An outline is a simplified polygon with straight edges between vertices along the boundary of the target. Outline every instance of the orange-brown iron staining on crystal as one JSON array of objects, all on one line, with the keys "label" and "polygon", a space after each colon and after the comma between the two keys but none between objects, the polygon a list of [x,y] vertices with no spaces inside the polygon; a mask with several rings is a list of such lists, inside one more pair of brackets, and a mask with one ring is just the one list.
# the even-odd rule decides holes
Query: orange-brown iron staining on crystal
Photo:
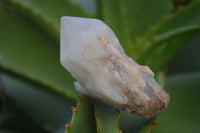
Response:
[{"label": "orange-brown iron staining on crystal", "polygon": [[[122,109],[143,116],[147,118],[151,118],[155,116],[165,108],[166,108],[169,101],[169,95],[163,90],[159,84],[155,81],[153,72],[146,66],[142,66],[126,55],[117,38],[113,32],[106,24],[99,20],[93,19],[82,18],[74,17],[62,17],[61,22],[61,63],[72,75],[77,81],[74,83],[76,90],[83,94],[88,95],[105,103],[112,105],[118,109]],[[156,36],[152,36],[152,40],[156,41]],[[79,96],[78,101],[81,102],[81,98]]]},{"label": "orange-brown iron staining on crystal", "polygon": [[97,35],[97,39],[100,40],[102,40],[102,36],[101,35]]}]

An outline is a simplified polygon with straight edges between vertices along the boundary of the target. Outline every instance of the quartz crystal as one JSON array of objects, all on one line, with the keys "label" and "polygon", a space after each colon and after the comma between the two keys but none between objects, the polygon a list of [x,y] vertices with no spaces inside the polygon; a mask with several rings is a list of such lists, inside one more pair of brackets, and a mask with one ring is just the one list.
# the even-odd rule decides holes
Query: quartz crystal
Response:
[{"label": "quartz crystal", "polygon": [[100,100],[117,108],[126,110],[130,112],[138,114],[147,118],[150,118],[155,116],[167,106],[169,100],[169,96],[157,83],[154,78],[154,73],[146,66],[142,66],[138,64],[132,59],[126,55],[117,38],[114,33],[106,24],[101,21],[96,19],[92,19],[76,17],[68,17],[66,16],[61,18],[61,63],[72,75],[77,81],[74,83],[76,90],[84,94]]}]

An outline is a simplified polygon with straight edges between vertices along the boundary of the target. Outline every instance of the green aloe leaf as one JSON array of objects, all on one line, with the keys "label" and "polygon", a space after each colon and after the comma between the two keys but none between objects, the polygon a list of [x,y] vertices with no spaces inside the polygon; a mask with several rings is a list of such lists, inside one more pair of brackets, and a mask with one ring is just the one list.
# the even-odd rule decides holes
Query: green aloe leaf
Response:
[{"label": "green aloe leaf", "polygon": [[87,13],[78,5],[73,3],[68,0],[55,0],[57,1],[51,0],[3,0],[7,2],[16,7],[20,10],[22,14],[24,14],[32,20],[36,22],[50,34],[57,39],[58,43],[60,36],[59,38],[60,31],[59,26],[60,28],[60,20],[61,16],[70,16],[89,17],[93,15]]},{"label": "green aloe leaf", "polygon": [[[42,91],[42,88],[39,88],[39,86],[33,86],[33,85],[16,78],[11,75],[9,75],[1,73],[0,78],[2,82],[3,86],[2,90],[3,89],[7,95],[7,96],[11,98],[15,105],[22,110],[26,114],[34,121],[49,132],[54,132],[62,127],[64,128],[60,129],[64,132],[65,123],[70,121],[72,116],[70,107],[73,106],[69,101],[64,101],[59,98],[52,95],[48,95],[50,94],[45,91]],[[18,128],[24,128],[23,124]],[[13,127],[17,124],[13,123]],[[4,106],[5,107],[8,105]],[[39,133],[41,132],[36,132]]]},{"label": "green aloe leaf", "polygon": [[100,133],[122,133],[122,132],[119,128],[119,119],[121,118],[121,114],[120,114],[119,110],[115,109],[115,108],[105,104],[99,101],[95,101],[94,104],[95,115],[97,127],[97,132]]},{"label": "green aloe leaf", "polygon": [[120,128],[122,129],[123,133],[137,133],[140,129],[140,128],[149,120],[141,116],[137,115],[124,111],[120,111],[122,116],[121,120],[120,121]]},{"label": "green aloe leaf", "polygon": [[[188,6],[184,7],[181,9],[176,13],[167,17],[158,25],[150,31],[143,37],[139,39],[138,38],[137,44],[138,50],[141,50],[137,59],[136,59],[139,63],[147,65],[152,65],[153,70],[156,72],[163,68],[164,64],[169,60],[177,49],[181,46],[185,44],[185,41],[187,41],[193,36],[199,33],[200,31],[200,1],[195,1],[188,5]],[[158,64],[157,68],[154,67]]]},{"label": "green aloe leaf", "polygon": [[71,122],[71,123],[66,125],[66,132],[64,133],[95,133],[96,131],[96,127],[95,122],[93,109],[92,102],[90,98],[86,96],[80,96],[82,97],[78,97],[78,103],[77,107],[72,107],[73,115]]},{"label": "green aloe leaf", "polygon": [[99,17],[109,25],[113,30],[119,39],[124,48],[127,53],[133,57],[135,57],[135,51],[139,50],[134,46],[135,38],[144,34],[147,30],[149,26],[158,23],[162,16],[169,13],[172,9],[172,4],[170,0],[153,0],[149,1],[143,0],[98,0],[98,11]]},{"label": "green aloe leaf", "polygon": [[200,78],[200,73],[189,73],[187,74],[181,74],[169,76],[166,80],[166,89],[170,95],[170,97],[171,101],[166,109],[157,116],[156,120],[149,121],[149,122],[144,125],[139,132],[140,133],[147,133],[148,131],[152,133],[161,133],[159,132],[166,133],[170,132],[173,133],[178,133],[199,132],[200,130],[199,123],[200,125],[200,116],[198,112],[200,109],[199,105],[198,107],[199,102],[198,102],[200,98],[198,97],[200,84],[199,82]]},{"label": "green aloe leaf", "polygon": [[192,38],[200,32],[200,29],[193,29],[195,30],[185,32],[185,33],[180,34],[171,38],[168,42],[165,42],[165,44],[160,44],[164,46],[153,53],[155,54],[153,54],[148,60],[146,63],[147,64],[153,69],[156,73],[161,69],[167,68],[170,60],[174,54],[175,54],[177,50],[179,50],[181,46],[185,45],[185,42],[189,41]]},{"label": "green aloe leaf", "polygon": [[200,85],[200,73],[184,73],[186,74],[181,74],[169,76],[166,81],[166,87],[168,92],[169,92],[171,99],[171,101],[168,106],[167,109],[162,112],[158,117],[156,121],[157,125],[156,127],[152,129],[152,133],[179,133],[200,132],[200,126],[199,128],[200,122],[200,113],[199,115],[200,108],[199,104],[200,96],[199,98],[200,89],[199,91]]},{"label": "green aloe leaf", "polygon": [[181,73],[198,72],[200,71],[200,60],[199,62],[200,56],[200,51],[199,53],[200,45],[199,46],[200,39],[200,35],[199,33],[196,37],[191,40],[183,47],[177,52],[172,60],[168,70],[169,74]]},{"label": "green aloe leaf", "polygon": [[45,90],[52,92],[56,95],[63,96],[69,100],[75,101],[78,94],[73,87],[73,83],[72,85],[73,80],[67,71],[60,65],[59,56],[59,50],[52,40],[46,37],[44,33],[39,29],[31,23],[24,18],[24,17],[17,14],[13,11],[9,11],[2,8],[0,8],[0,51],[0,69],[13,74],[19,78],[23,78],[34,83],[44,86],[46,86],[42,88],[48,88]]}]

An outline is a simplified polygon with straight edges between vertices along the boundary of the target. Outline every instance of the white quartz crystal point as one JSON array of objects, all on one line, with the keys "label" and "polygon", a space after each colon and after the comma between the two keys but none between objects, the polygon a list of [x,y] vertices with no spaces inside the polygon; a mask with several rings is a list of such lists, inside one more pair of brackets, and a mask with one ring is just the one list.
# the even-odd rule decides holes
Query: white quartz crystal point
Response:
[{"label": "white quartz crystal point", "polygon": [[101,21],[96,19],[92,19],[75,17],[61,17],[61,63],[72,75],[78,82],[74,82],[76,90],[82,93],[90,96],[100,100],[113,106],[119,109],[124,109],[130,112],[138,114],[145,117],[149,118],[154,116],[164,109],[167,105],[169,100],[169,95],[158,85],[154,79],[154,74],[147,66],[143,66],[139,65],[129,57],[126,55],[113,31],[105,24]]}]

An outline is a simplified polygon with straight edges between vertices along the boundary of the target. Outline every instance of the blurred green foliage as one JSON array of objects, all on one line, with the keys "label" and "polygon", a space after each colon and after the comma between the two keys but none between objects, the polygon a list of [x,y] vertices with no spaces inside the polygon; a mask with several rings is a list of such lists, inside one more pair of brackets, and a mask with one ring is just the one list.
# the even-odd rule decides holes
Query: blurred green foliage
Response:
[{"label": "blurred green foliage", "polygon": [[[179,133],[200,132],[200,107],[199,103],[200,71],[200,1],[198,0],[95,0],[91,0],[89,3],[79,4],[77,0],[0,0],[0,132],[7,133],[25,133],[29,132],[46,133],[64,133],[66,128],[66,133],[92,133],[96,132],[105,133],[117,133],[121,132],[126,133],[145,133],[151,130],[152,133]],[[76,108],[77,96],[82,95],[74,90],[73,83],[74,80],[66,70],[60,65],[59,56],[59,36],[60,16],[71,16],[95,18],[101,19],[113,29],[127,54],[142,64],[150,66],[156,74],[158,81],[164,81],[166,77],[165,87],[171,96],[171,100],[167,109],[157,116],[156,120],[153,119],[149,120],[139,116],[115,109],[98,101],[92,101],[89,97],[79,98],[77,107]],[[92,11],[87,9],[90,5],[94,6],[90,9],[97,9]],[[160,76],[161,73],[166,76]],[[65,126],[66,122],[69,125]]]}]

